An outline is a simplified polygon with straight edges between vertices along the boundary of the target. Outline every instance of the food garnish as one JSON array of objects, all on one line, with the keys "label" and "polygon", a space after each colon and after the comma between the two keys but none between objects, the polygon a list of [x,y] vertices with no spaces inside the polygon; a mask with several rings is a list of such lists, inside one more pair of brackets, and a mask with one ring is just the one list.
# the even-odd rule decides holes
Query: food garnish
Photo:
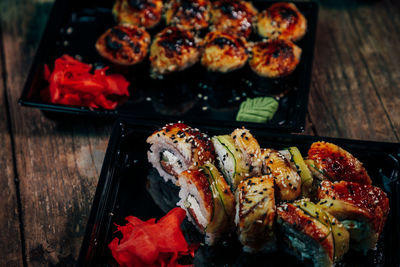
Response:
[{"label": "food garnish", "polygon": [[264,123],[272,119],[274,115],[278,109],[279,105],[278,101],[271,97],[257,97],[255,98],[248,98],[243,102],[241,103],[240,108],[238,112],[236,117],[236,121],[244,121],[249,122]]},{"label": "food garnish", "polygon": [[93,108],[115,109],[121,103],[129,97],[129,93],[128,88],[130,83],[120,74],[106,74],[107,67],[96,69],[91,73],[93,69],[91,65],[82,62],[68,55],[65,55],[55,60],[54,68],[52,72],[46,64],[44,70],[44,78],[49,82],[49,86],[41,92],[41,97],[47,101],[57,104],[61,104],[73,106],[83,106]]},{"label": "food garnish", "polygon": [[186,241],[181,230],[180,226],[186,216],[186,212],[180,208],[174,208],[163,217],[157,223],[155,218],[143,221],[136,217],[132,216],[125,217],[127,224],[123,226],[118,226],[118,232],[122,232],[122,238],[114,238],[108,246],[115,260],[122,266],[166,266],[170,267],[177,266],[188,266],[177,263],[182,256],[189,255],[194,258],[194,246],[189,246]]}]

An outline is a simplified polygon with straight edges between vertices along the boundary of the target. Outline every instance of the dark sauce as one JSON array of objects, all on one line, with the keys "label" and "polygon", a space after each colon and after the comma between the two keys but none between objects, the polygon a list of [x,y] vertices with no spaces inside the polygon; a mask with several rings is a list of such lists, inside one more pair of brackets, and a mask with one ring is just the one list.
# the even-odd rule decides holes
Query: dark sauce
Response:
[{"label": "dark sauce", "polygon": [[158,44],[166,49],[166,56],[169,57],[173,57],[175,53],[181,54],[182,53],[182,49],[186,47],[195,47],[195,43],[193,38],[185,31],[181,30],[176,27],[170,27],[165,30],[161,35]]},{"label": "dark sauce", "polygon": [[154,8],[157,6],[150,0],[130,0],[129,3],[130,7],[136,10],[141,10],[139,11],[149,8]]},{"label": "dark sauce", "polygon": [[276,41],[265,42],[258,44],[259,48],[263,49],[265,51],[263,52],[267,65],[270,61],[271,57],[276,58],[280,57],[282,60],[290,58],[294,56],[293,53],[293,49],[283,41],[281,40],[274,40]]},{"label": "dark sauce", "polygon": [[237,44],[233,41],[227,38],[223,37],[218,37],[214,39],[213,39],[211,43],[219,46],[221,49],[226,45],[236,48],[237,46]]},{"label": "dark sauce", "polygon": [[[248,15],[247,8],[243,4],[238,1],[225,1],[227,0],[219,2],[219,7],[222,12],[227,15],[233,19],[240,19]],[[239,13],[245,14],[243,15],[239,15]]]},{"label": "dark sauce", "polygon": [[296,12],[296,11],[289,7],[283,6],[279,6],[270,10],[269,10],[273,18],[281,18],[282,20],[287,22],[287,29],[290,29],[294,27],[298,22],[299,18],[297,13]]},{"label": "dark sauce", "polygon": [[180,12],[179,17],[183,19],[188,20],[195,18],[197,19],[202,18],[204,17],[204,13],[207,9],[202,5],[200,5],[197,1],[189,0],[181,0],[179,6],[176,6],[176,11]]},{"label": "dark sauce", "polygon": [[114,27],[114,28],[111,29],[111,34],[115,36],[120,40],[124,40],[124,38],[128,37],[127,33],[123,31],[120,29]]},{"label": "dark sauce", "polygon": [[112,39],[110,36],[106,36],[105,40],[106,48],[111,51],[117,51],[121,49],[122,48],[122,44],[119,43],[112,40]]}]

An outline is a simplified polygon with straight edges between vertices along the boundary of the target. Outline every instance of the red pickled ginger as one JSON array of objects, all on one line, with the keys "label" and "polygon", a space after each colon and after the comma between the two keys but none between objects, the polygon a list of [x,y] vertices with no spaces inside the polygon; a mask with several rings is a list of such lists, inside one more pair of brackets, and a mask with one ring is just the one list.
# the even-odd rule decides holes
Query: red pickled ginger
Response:
[{"label": "red pickled ginger", "polygon": [[117,105],[126,100],[130,96],[128,91],[129,83],[121,74],[105,74],[108,67],[94,70],[94,74],[90,73],[92,65],[81,62],[68,55],[65,55],[55,60],[54,68],[52,72],[46,64],[43,77],[49,82],[49,87],[41,94],[44,99],[52,103],[69,105],[74,106],[84,106],[94,108],[115,109]]},{"label": "red pickled ginger", "polygon": [[127,224],[123,226],[118,226],[118,230],[122,233],[122,239],[114,238],[108,246],[111,251],[113,256],[120,266],[164,266],[168,267],[183,266],[178,263],[178,259],[184,255],[189,255],[194,256],[194,247],[188,245],[181,230],[180,226],[186,216],[186,212],[180,208],[174,208],[167,214],[157,222],[153,218],[147,221],[143,221],[133,216],[126,216]]}]

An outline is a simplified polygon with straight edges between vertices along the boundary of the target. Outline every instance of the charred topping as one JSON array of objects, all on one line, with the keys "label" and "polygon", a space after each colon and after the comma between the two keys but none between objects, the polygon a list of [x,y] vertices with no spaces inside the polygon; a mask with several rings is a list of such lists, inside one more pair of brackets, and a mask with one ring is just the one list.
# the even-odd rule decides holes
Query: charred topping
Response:
[{"label": "charred topping", "polygon": [[117,51],[121,49],[122,48],[122,44],[118,42],[113,41],[111,36],[107,35],[105,38],[105,42],[106,46],[107,49],[113,51]]},{"label": "charred topping", "polygon": [[285,21],[287,24],[287,29],[290,29],[294,27],[297,23],[299,19],[298,13],[289,5],[285,4],[279,4],[272,6],[268,9],[269,13],[270,16],[274,19],[280,21],[278,20]]},{"label": "charred topping", "polygon": [[251,15],[246,5],[245,5],[240,1],[236,1],[222,0],[224,1],[220,1],[216,4],[217,8],[218,6],[222,12],[230,17],[230,18],[235,19],[240,19],[246,16],[251,16]]},{"label": "charred topping", "polygon": [[175,12],[175,16],[178,12],[180,14],[178,15],[180,19],[189,20],[193,19],[202,20],[205,15],[205,11],[207,11],[205,4],[207,2],[203,2],[194,0],[179,0],[181,1],[176,1],[174,6]]},{"label": "charred topping", "polygon": [[[222,49],[226,45],[236,48],[237,46],[235,42],[225,37],[217,37],[211,41],[211,43],[217,45]],[[236,136],[233,137],[236,138]]]},{"label": "charred topping", "polygon": [[129,4],[132,9],[139,10],[144,10],[148,8],[154,8],[157,6],[150,0],[130,0],[129,3]]},{"label": "charred topping", "polygon": [[263,42],[257,44],[256,49],[259,49],[262,54],[261,56],[264,58],[264,64],[268,65],[270,62],[272,57],[273,58],[281,58],[281,60],[285,60],[287,59],[292,60],[294,57],[293,49],[288,43],[283,40],[271,40],[273,41]]},{"label": "charred topping", "polygon": [[195,41],[193,37],[191,36],[190,32],[182,30],[176,27],[169,27],[164,30],[159,36],[158,44],[166,49],[166,57],[173,57],[175,53],[182,54],[182,50],[192,47],[196,47]]}]

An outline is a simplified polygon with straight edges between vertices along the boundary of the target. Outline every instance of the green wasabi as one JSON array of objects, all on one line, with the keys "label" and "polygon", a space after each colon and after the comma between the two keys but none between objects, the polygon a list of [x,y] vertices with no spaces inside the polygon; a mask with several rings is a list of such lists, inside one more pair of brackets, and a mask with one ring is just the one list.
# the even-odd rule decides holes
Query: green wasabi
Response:
[{"label": "green wasabi", "polygon": [[278,101],[271,97],[257,97],[255,98],[248,98],[241,103],[239,110],[236,117],[236,121],[242,121],[251,122],[264,123],[272,119],[274,115],[278,109],[279,105]]}]

